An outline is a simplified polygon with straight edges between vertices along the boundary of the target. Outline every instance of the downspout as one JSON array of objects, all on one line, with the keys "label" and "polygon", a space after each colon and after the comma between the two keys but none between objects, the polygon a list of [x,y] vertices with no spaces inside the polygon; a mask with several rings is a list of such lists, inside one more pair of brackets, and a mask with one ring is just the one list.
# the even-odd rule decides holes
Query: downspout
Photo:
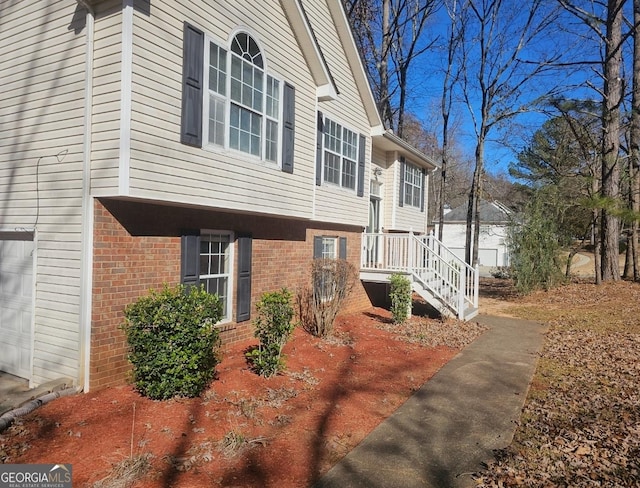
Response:
[{"label": "downspout", "polygon": [[83,141],[82,186],[82,246],[81,269],[80,316],[80,347],[78,387],[89,392],[90,376],[91,314],[92,305],[93,223],[93,200],[91,196],[91,148],[92,126],[93,76],[94,50],[95,12],[85,0],[75,0],[86,10],[85,87]]}]

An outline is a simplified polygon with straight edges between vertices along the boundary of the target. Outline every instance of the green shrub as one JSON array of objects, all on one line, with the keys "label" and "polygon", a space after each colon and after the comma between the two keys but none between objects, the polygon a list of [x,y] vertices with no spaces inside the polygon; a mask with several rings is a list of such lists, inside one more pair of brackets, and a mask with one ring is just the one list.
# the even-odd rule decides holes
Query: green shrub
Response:
[{"label": "green shrub", "polygon": [[126,335],[129,347],[129,359],[133,366],[133,380],[137,389],[142,395],[154,399],[166,399],[178,396],[195,397],[202,393],[213,377],[218,360],[219,334],[215,326],[222,314],[222,306],[217,296],[207,293],[203,288],[191,287],[187,290],[182,284],[172,288],[165,285],[161,291],[151,291],[149,295],[140,298],[125,308],[125,322],[122,327]]},{"label": "green shrub", "polygon": [[390,276],[390,290],[391,310],[393,322],[397,324],[404,323],[408,318],[410,314],[410,309],[412,301],[412,297],[411,282],[404,274],[395,273]]},{"label": "green shrub", "polygon": [[278,292],[264,293],[256,306],[258,315],[254,321],[255,331],[255,337],[259,339],[259,346],[247,353],[247,357],[251,360],[253,367],[258,374],[267,377],[273,376],[284,368],[284,360],[282,354],[282,349],[296,326],[292,322],[294,310],[291,304],[291,293],[285,288]]},{"label": "green shrub", "polygon": [[545,194],[537,193],[532,196],[524,210],[520,221],[514,222],[509,226],[508,241],[511,257],[511,270],[516,290],[520,293],[527,294],[539,289],[550,289],[561,284],[564,280],[559,257],[560,248],[559,243],[561,235],[557,224],[547,212]]}]

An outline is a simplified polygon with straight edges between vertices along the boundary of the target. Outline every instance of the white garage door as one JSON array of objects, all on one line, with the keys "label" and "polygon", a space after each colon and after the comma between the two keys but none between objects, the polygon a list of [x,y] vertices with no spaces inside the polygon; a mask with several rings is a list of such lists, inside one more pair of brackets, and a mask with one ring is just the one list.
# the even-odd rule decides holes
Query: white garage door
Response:
[{"label": "white garage door", "polygon": [[478,257],[479,265],[484,266],[493,267],[497,267],[498,257],[498,249],[484,249],[480,248],[479,250]]},{"label": "white garage door", "polygon": [[33,247],[32,235],[24,233],[0,233],[0,370],[25,378],[30,378],[32,329]]}]

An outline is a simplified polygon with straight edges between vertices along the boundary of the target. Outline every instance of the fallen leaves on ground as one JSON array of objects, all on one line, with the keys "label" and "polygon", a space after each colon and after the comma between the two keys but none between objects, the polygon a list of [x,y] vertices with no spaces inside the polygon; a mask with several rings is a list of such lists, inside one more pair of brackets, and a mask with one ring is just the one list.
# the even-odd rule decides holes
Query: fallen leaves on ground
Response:
[{"label": "fallen leaves on ground", "polygon": [[373,308],[365,313],[343,316],[338,322],[333,336],[326,339],[315,338],[298,328],[285,348],[287,371],[272,378],[261,378],[251,371],[244,353],[257,342],[248,341],[226,349],[215,380],[200,398],[154,401],[140,397],[129,385],[58,399],[20,419],[0,436],[0,463],[72,463],[74,487],[107,488],[130,486],[136,488],[181,487],[257,487],[298,488],[308,486],[337,462],[418,389],[465,345],[484,330],[478,325],[416,317],[401,326],[392,326],[388,310]]},{"label": "fallen leaves on ground", "polygon": [[640,487],[640,284],[627,282],[607,283],[599,286],[582,282],[513,300],[511,311],[523,318],[531,318],[547,323],[549,328],[534,380],[512,445],[496,454],[496,459],[477,477],[478,485],[488,487],[509,487],[513,486],[546,487],[556,486],[571,487]]}]

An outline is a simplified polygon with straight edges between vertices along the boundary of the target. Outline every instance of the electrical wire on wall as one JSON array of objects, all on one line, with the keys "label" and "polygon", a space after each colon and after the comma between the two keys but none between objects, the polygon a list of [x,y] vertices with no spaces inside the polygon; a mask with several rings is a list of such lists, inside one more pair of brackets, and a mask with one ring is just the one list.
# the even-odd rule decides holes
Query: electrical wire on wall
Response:
[{"label": "electrical wire on wall", "polygon": [[50,157],[55,157],[59,163],[63,161],[68,153],[68,149],[64,149],[56,154],[48,155],[44,155],[39,157],[36,163],[36,214],[35,221],[33,227],[35,229],[37,225],[39,220],[40,208],[39,182],[40,163],[42,159]]}]

